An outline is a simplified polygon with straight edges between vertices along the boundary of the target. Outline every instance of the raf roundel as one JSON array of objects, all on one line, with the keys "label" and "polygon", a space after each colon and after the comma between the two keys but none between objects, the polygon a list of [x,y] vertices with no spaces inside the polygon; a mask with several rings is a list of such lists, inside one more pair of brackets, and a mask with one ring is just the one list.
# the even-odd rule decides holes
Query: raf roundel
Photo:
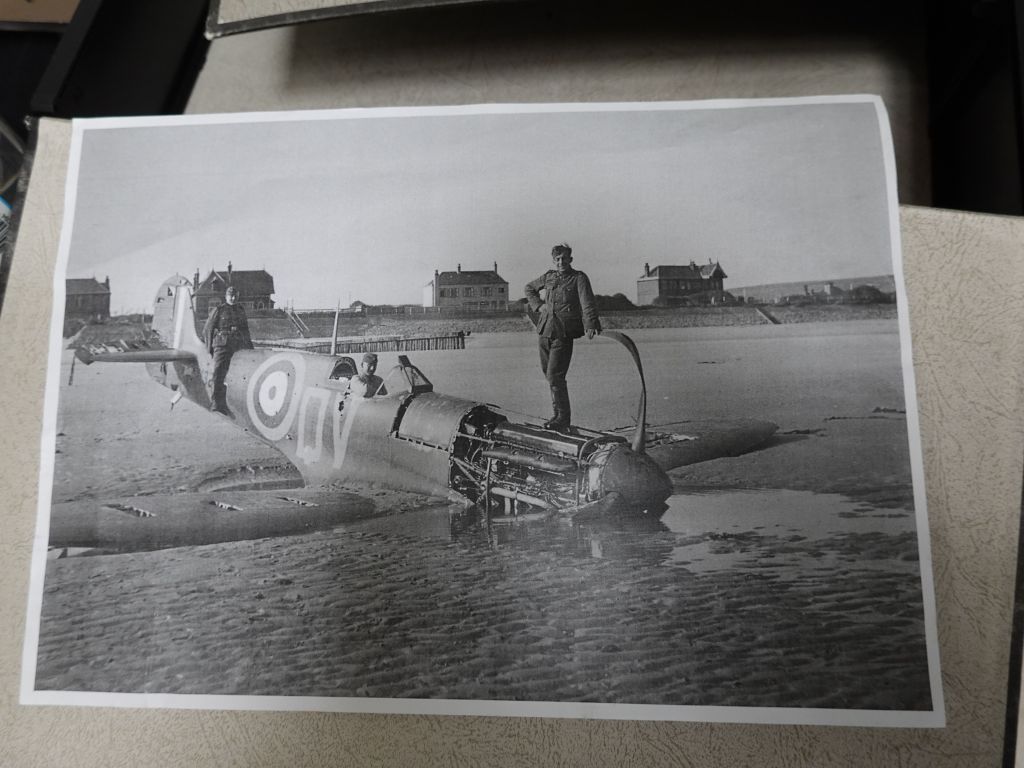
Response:
[{"label": "raf roundel", "polygon": [[287,388],[290,376],[282,370],[275,370],[267,375],[259,386],[257,393],[260,409],[269,417],[275,417],[279,414],[286,402],[288,392]]},{"label": "raf roundel", "polygon": [[299,354],[285,353],[270,358],[260,365],[249,380],[246,403],[252,423],[266,439],[274,441],[284,438],[292,428],[298,408],[305,375],[305,362]]}]

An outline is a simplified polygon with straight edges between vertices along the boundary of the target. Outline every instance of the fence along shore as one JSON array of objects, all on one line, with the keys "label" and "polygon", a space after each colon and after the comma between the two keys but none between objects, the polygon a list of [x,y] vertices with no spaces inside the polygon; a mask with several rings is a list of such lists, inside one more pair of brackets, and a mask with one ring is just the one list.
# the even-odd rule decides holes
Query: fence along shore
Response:
[{"label": "fence along shore", "polygon": [[[338,339],[333,346],[334,354],[355,354],[369,352],[397,352],[443,350],[465,350],[465,333],[406,338],[398,336]],[[285,339],[270,341],[258,341],[253,342],[258,346],[286,347],[319,354],[331,354],[333,342],[329,339]]]}]

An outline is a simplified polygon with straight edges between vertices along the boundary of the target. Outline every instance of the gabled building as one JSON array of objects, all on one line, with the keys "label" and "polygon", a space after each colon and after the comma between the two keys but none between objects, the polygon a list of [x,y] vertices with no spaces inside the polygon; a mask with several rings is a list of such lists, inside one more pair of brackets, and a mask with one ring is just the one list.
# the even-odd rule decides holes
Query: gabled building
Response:
[{"label": "gabled building", "polygon": [[273,277],[264,270],[234,270],[230,261],[225,271],[212,270],[201,283],[199,272],[195,272],[195,282],[198,286],[195,292],[195,308],[197,316],[206,317],[211,309],[224,302],[224,294],[229,285],[236,287],[239,292],[238,302],[249,312],[261,310],[269,310],[274,308],[274,302],[271,298],[275,291]]},{"label": "gabled building", "polygon": [[638,305],[688,303],[689,297],[711,300],[715,293],[720,294],[724,291],[723,281],[728,277],[718,262],[699,265],[692,261],[687,265],[658,265],[652,269],[649,264],[644,264],[644,274],[637,281],[637,289]]},{"label": "gabled building", "polygon": [[459,263],[456,271],[434,272],[434,278],[424,287],[423,306],[446,308],[506,310],[508,306],[508,282],[499,276],[496,261],[493,270],[485,271],[464,271]]},{"label": "gabled building", "polygon": [[66,279],[65,318],[75,318],[92,321],[103,320],[110,317],[110,282],[108,276],[102,284],[94,278],[80,279]]}]

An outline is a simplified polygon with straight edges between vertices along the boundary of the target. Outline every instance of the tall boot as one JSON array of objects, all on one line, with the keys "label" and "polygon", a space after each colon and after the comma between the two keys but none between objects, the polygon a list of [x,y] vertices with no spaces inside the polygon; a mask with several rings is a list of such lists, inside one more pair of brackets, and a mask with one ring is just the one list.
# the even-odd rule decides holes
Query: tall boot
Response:
[{"label": "tall boot", "polygon": [[571,427],[571,407],[567,385],[563,382],[558,394],[558,401],[557,411],[566,428]]},{"label": "tall boot", "polygon": [[215,381],[210,395],[211,399],[211,405],[210,410],[216,412],[227,414],[226,393],[226,388],[223,384],[219,384]]},{"label": "tall boot", "polygon": [[565,430],[571,425],[571,410],[567,387],[564,382],[551,384],[552,402],[554,414],[553,418],[544,424],[545,429],[558,430]]}]

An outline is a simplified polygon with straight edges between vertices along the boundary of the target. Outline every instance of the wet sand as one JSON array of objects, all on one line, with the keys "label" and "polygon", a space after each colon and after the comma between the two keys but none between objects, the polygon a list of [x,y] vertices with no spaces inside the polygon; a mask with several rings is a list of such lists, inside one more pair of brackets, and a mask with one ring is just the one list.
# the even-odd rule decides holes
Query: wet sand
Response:
[{"label": "wet sand", "polygon": [[[372,518],[327,531],[124,554],[54,559],[47,561],[37,675],[40,690],[388,697],[927,710],[930,706],[913,504],[902,415],[856,408],[836,419],[832,408],[781,424],[774,442],[754,453],[673,470],[677,496],[734,489],[793,489],[842,495],[858,503],[853,512],[823,507],[829,525],[813,530],[791,520],[770,524],[759,514],[736,509],[680,529],[660,524],[573,527],[558,522],[498,530],[455,516],[439,501],[381,490],[361,492],[376,505]],[[53,502],[204,491],[266,476],[288,479],[289,469],[272,449],[184,402],[170,415],[167,394],[132,366],[77,368],[74,387],[63,386]]]},{"label": "wet sand", "polygon": [[[769,557],[751,566],[696,575],[684,567],[652,567],[643,556],[588,558],[569,546],[489,549],[478,537],[446,542],[351,531],[343,536],[329,533],[106,557],[66,559],[49,563],[38,684],[41,689],[140,692],[451,698],[710,705],[921,709],[930,703],[922,691],[923,663],[909,664],[906,644],[921,632],[909,537],[861,536],[805,546],[766,535],[718,539],[719,547],[800,552],[813,562],[832,556],[842,565],[774,568]],[[665,534],[646,534],[660,550],[673,545]],[[866,568],[863,564],[884,559],[899,568]]]}]

